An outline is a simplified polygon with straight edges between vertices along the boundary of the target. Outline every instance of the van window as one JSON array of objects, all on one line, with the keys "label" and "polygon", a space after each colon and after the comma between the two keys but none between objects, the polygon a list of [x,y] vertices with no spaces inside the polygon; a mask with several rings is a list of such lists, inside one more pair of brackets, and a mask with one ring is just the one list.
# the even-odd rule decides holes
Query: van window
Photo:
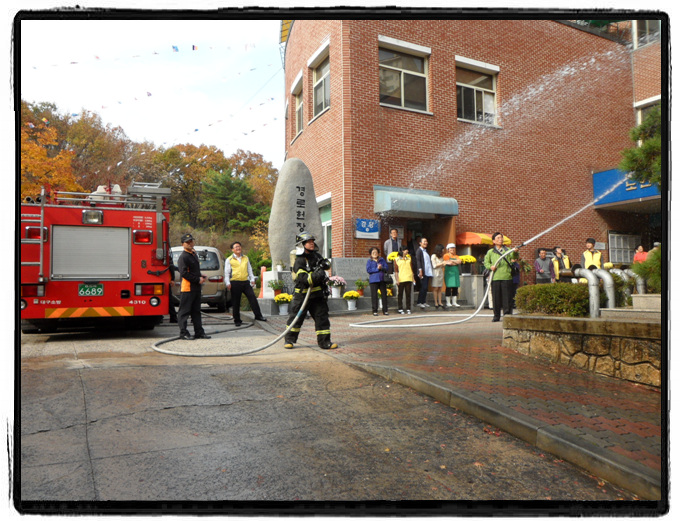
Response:
[{"label": "van window", "polygon": [[220,269],[219,259],[216,253],[206,250],[197,250],[198,255],[200,263],[200,267],[202,271],[215,271]]},{"label": "van window", "polygon": [[[210,251],[206,250],[197,249],[196,252],[198,254],[200,265],[200,269],[204,271],[215,271],[220,269],[220,264],[218,256],[215,252]],[[173,264],[178,267],[178,261],[182,251],[172,251]]]}]

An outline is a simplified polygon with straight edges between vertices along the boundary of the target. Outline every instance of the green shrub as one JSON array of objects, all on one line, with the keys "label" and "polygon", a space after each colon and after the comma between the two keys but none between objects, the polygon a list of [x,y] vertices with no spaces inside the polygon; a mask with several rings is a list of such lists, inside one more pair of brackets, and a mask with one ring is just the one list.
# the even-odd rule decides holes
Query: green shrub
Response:
[{"label": "green shrub", "polygon": [[[515,300],[517,309],[527,313],[537,313],[551,315],[564,315],[572,317],[588,316],[590,308],[589,301],[589,290],[587,284],[554,283],[556,284],[545,284],[531,285],[520,287],[517,291]],[[601,305],[607,298],[601,293]]]}]

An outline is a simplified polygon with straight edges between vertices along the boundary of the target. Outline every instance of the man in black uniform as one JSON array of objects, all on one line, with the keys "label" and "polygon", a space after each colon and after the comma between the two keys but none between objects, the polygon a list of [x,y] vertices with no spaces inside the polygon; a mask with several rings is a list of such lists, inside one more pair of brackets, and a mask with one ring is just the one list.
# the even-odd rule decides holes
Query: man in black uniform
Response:
[{"label": "man in black uniform", "polygon": [[180,303],[178,315],[178,320],[180,331],[180,340],[192,340],[187,328],[188,318],[190,315],[194,328],[194,339],[206,339],[211,338],[205,332],[202,326],[201,311],[201,286],[205,281],[206,277],[201,274],[199,260],[194,248],[194,238],[189,234],[185,234],[181,239],[184,250],[180,255],[178,261],[178,267],[181,279],[180,296]]},{"label": "man in black uniform", "polygon": [[[295,286],[294,296],[290,308],[287,325],[291,324],[300,310],[307,293],[311,291],[307,305],[307,309],[315,321],[317,340],[319,347],[323,349],[335,349],[339,345],[331,342],[329,312],[327,301],[328,287],[326,283],[327,275],[325,270],[330,268],[328,262],[318,253],[315,239],[311,233],[303,231],[296,238],[296,259],[292,269]],[[299,319],[295,326],[286,332],[284,348],[292,349],[297,341],[300,330],[305,317],[306,312]]]}]

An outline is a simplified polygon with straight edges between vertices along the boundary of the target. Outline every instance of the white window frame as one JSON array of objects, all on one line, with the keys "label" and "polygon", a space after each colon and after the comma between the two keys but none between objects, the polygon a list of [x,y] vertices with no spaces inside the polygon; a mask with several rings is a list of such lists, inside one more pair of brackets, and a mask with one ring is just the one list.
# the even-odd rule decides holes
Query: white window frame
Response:
[{"label": "white window frame", "polygon": [[642,123],[642,114],[643,110],[647,108],[661,103],[661,94],[635,103],[634,107],[636,111],[636,121],[638,125]]},{"label": "white window frame", "polygon": [[[312,72],[312,107],[311,111],[312,115],[312,121],[330,109],[331,104],[330,99],[330,40],[328,36],[316,51],[312,55],[309,59],[307,65]],[[329,91],[328,105],[326,105],[324,100],[323,107],[317,114],[316,110],[317,105],[316,100],[316,89],[319,84],[324,84],[322,91],[325,91],[326,82],[328,82],[328,93]],[[327,58],[329,62],[328,72],[321,78],[317,78],[317,71]]]},{"label": "white window frame", "polygon": [[633,260],[635,252],[635,248],[641,243],[641,235],[637,234],[628,234],[609,231],[608,233],[609,259],[613,264],[633,264]]},{"label": "white window frame", "polygon": [[[332,258],[332,219],[325,221],[321,222],[323,241],[323,251],[320,252],[324,258]],[[320,209],[326,206],[331,206],[331,192],[329,192],[317,198],[317,204]]]},{"label": "white window frame", "polygon": [[300,71],[292,83],[291,90],[291,95],[295,103],[294,105],[295,109],[294,127],[293,138],[297,137],[303,131],[303,121],[302,119],[304,102],[302,94],[302,71]]},{"label": "white window frame", "polygon": [[[482,96],[489,94],[493,95],[493,122],[489,122],[473,120],[458,117],[458,121],[462,121],[466,122],[475,123],[487,126],[498,126],[498,108],[497,85],[498,75],[501,68],[495,65],[456,55],[455,58],[455,67],[475,71],[492,76],[493,85],[493,89],[488,89],[459,82],[456,77],[456,94],[458,91],[458,87],[470,89],[475,92],[475,104],[476,102],[476,91],[482,92]],[[457,99],[458,106],[460,106],[461,100]]]},{"label": "white window frame", "polygon": [[[379,49],[391,50],[423,59],[424,62],[423,67],[424,72],[422,73],[381,64],[379,62],[379,69],[385,69],[399,72],[401,85],[401,96],[400,105],[396,105],[391,103],[380,102],[381,106],[419,112],[429,113],[429,64],[431,53],[431,48],[396,39],[390,37],[379,35],[378,38]],[[409,75],[424,78],[425,82],[425,110],[404,106],[404,79],[405,75]]]}]

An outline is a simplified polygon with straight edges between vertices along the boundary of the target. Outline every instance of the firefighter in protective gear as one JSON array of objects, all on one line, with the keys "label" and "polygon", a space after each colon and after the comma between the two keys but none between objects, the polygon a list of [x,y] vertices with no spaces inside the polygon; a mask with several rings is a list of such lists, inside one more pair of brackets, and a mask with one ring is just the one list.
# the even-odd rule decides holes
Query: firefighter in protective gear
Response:
[{"label": "firefighter in protective gear", "polygon": [[[295,286],[293,300],[290,307],[287,325],[292,323],[300,310],[307,293],[311,291],[307,304],[307,309],[314,320],[316,329],[317,342],[321,349],[334,349],[338,347],[336,343],[331,342],[331,336],[328,303],[327,305],[328,290],[326,270],[330,268],[329,262],[319,254],[314,237],[311,233],[303,231],[296,236],[296,259],[292,269]],[[299,319],[297,324],[286,333],[284,347],[291,350],[297,341],[305,317],[304,313]]]}]

